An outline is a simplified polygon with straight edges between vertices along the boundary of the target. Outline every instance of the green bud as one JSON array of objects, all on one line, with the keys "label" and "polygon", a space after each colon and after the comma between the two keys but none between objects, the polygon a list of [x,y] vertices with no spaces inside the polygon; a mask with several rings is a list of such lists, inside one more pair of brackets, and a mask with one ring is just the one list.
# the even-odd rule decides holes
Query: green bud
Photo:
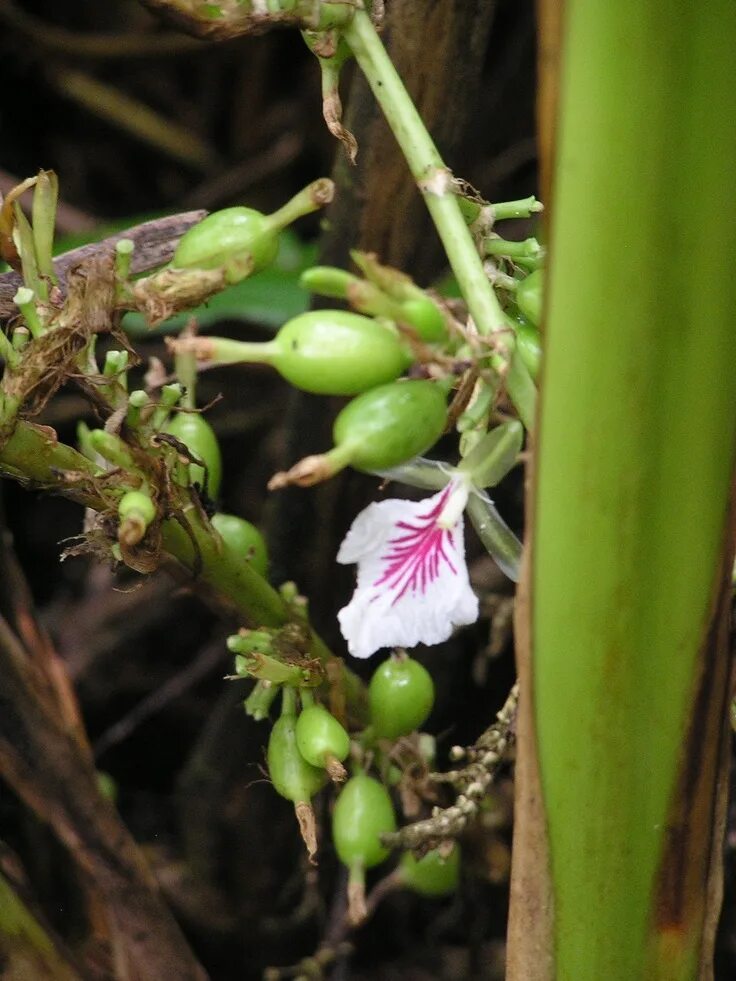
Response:
[{"label": "green bud", "polygon": [[344,787],[334,807],[332,822],[332,833],[334,845],[339,858],[349,869],[348,895],[348,917],[355,926],[367,916],[365,901],[365,870],[379,864],[387,858],[389,853],[379,840],[382,834],[396,831],[396,821],[391,798],[385,786],[362,772],[351,778]]},{"label": "green bud", "polygon": [[282,715],[274,725],[268,743],[267,758],[269,773],[275,790],[283,797],[295,803],[302,801],[306,802],[324,786],[326,776],[323,770],[308,763],[299,752],[296,737],[296,718],[290,715]]},{"label": "green bud", "polygon": [[121,544],[130,547],[138,544],[144,537],[148,528],[156,516],[156,508],[150,495],[142,491],[128,491],[121,498],[118,507],[118,513],[120,521],[118,532],[118,539]]},{"label": "green bud", "polygon": [[211,523],[222,539],[227,550],[250,562],[252,566],[260,575],[265,577],[267,570],[267,553],[265,541],[259,530],[248,521],[236,516],[218,512],[211,519]]}]

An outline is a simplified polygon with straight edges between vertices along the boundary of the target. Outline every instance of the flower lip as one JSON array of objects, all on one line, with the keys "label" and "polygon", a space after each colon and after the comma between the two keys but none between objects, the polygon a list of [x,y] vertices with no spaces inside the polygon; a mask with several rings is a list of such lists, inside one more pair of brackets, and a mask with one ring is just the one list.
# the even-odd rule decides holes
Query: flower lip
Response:
[{"label": "flower lip", "polygon": [[433,497],[419,501],[389,499],[369,505],[355,520],[340,548],[337,559],[342,564],[358,562],[358,582],[353,598],[337,615],[350,652],[357,657],[367,657],[384,646],[412,647],[419,643],[434,644],[447,640],[455,626],[473,623],[478,617],[478,600],[470,588],[465,560],[462,512],[470,491],[469,481],[457,477]]}]

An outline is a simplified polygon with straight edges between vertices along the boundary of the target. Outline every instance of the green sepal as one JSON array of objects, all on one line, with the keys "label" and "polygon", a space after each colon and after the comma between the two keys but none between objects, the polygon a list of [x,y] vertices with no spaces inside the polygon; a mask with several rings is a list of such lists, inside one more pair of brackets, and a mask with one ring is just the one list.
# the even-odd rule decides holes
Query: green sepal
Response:
[{"label": "green sepal", "polygon": [[464,459],[460,463],[457,469],[470,475],[474,485],[481,488],[497,485],[515,464],[523,445],[524,433],[523,427],[518,420],[511,420],[498,426],[481,439]]}]

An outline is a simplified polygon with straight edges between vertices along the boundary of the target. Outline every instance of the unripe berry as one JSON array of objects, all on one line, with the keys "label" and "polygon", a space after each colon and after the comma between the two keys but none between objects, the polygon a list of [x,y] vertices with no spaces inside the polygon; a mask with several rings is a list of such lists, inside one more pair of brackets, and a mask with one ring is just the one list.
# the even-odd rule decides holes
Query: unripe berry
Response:
[{"label": "unripe berry", "polygon": [[460,867],[460,848],[456,843],[449,855],[443,857],[438,849],[431,850],[417,861],[410,851],[403,854],[399,866],[402,881],[406,887],[423,896],[430,897],[441,897],[455,892],[459,883]]},{"label": "unripe berry", "polygon": [[434,686],[431,676],[419,662],[407,656],[392,656],[376,669],[369,684],[369,700],[371,720],[377,738],[395,739],[412,732],[425,722],[431,712],[434,702]]},{"label": "unripe berry", "polygon": [[[167,432],[185,445],[190,452],[204,463],[207,469],[207,480],[206,487],[208,495],[214,499],[218,495],[221,481],[222,469],[221,455],[218,443],[211,425],[198,413],[186,413],[180,412],[167,424]],[[203,488],[205,487],[205,472],[202,466],[192,463],[189,467],[190,480]]]},{"label": "unripe berry", "polygon": [[370,471],[388,469],[424,452],[434,444],[443,432],[447,417],[446,397],[442,387],[433,382],[424,380],[413,380],[392,383],[378,387],[355,398],[337,416],[333,429],[333,436],[337,447],[350,449],[349,463],[358,469]]},{"label": "unripe berry", "polygon": [[532,272],[519,283],[515,295],[516,302],[521,312],[534,326],[538,326],[541,320],[543,296],[544,278],[542,270],[538,269]]},{"label": "unripe berry", "polygon": [[249,522],[237,516],[217,512],[211,519],[211,523],[221,537],[225,548],[250,562],[252,566],[260,575],[265,577],[268,563],[266,545],[263,537],[259,530]]}]

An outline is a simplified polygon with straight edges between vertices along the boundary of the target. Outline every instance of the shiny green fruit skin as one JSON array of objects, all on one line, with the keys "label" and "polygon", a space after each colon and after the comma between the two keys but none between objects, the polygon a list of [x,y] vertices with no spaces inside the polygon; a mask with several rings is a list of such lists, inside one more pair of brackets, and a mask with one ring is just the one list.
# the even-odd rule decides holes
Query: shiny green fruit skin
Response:
[{"label": "shiny green fruit skin", "polygon": [[338,798],[333,812],[332,827],[333,839],[338,857],[348,867],[359,866],[370,868],[385,860],[390,852],[380,843],[380,834],[396,831],[396,821],[391,798],[383,784],[364,774],[359,774],[348,780]]},{"label": "shiny green fruit skin", "polygon": [[429,297],[419,297],[412,300],[408,300],[401,304],[401,310],[404,317],[409,324],[415,328],[420,338],[429,343],[441,343],[446,341],[448,337],[448,330],[442,313]]},{"label": "shiny green fruit skin", "polygon": [[537,379],[540,369],[542,352],[540,335],[538,330],[519,310],[511,310],[508,315],[508,319],[515,333],[516,339],[516,348],[523,362],[533,379]]},{"label": "shiny green fruit skin", "polygon": [[434,702],[434,685],[430,674],[420,663],[411,658],[397,658],[391,657],[376,669],[370,681],[368,694],[372,726],[378,738],[394,739],[412,732],[425,722],[431,712]]},{"label": "shiny green fruit skin", "polygon": [[226,265],[230,260],[251,256],[253,264],[251,272],[260,271],[275,260],[278,250],[278,231],[274,229],[268,217],[253,209],[238,206],[221,210],[211,214],[186,232],[179,242],[171,264],[177,268],[213,269]]},{"label": "shiny green fruit skin", "polygon": [[[167,426],[167,432],[185,445],[192,454],[202,460],[207,465],[207,494],[213,499],[217,497],[220,488],[222,472],[222,463],[220,449],[213,430],[209,423],[198,413],[177,413]],[[189,469],[190,480],[204,489],[205,475],[203,468],[197,464],[190,464]]]},{"label": "shiny green fruit skin", "polygon": [[439,897],[451,894],[458,889],[460,870],[460,849],[457,843],[444,861],[436,848],[417,860],[410,851],[403,854],[400,862],[401,876],[405,886],[420,895],[427,897]]},{"label": "shiny green fruit skin", "polygon": [[259,530],[249,522],[237,516],[217,512],[211,519],[211,523],[221,537],[226,548],[241,558],[246,558],[260,575],[265,577],[268,563],[265,540]]},{"label": "shiny green fruit skin", "polygon": [[300,753],[307,762],[316,767],[324,767],[330,755],[342,762],[348,756],[350,748],[350,738],[345,729],[331,713],[321,705],[314,704],[304,708],[298,718],[296,726],[296,738]]},{"label": "shiny green fruit skin", "polygon": [[309,764],[302,756],[298,748],[296,738],[296,718],[292,715],[282,715],[273,726],[269,740],[267,752],[267,760],[270,777],[277,794],[295,803],[309,801],[324,785],[326,778],[324,771]]},{"label": "shiny green fruit skin", "polygon": [[369,471],[389,469],[427,450],[439,439],[445,427],[447,416],[446,397],[441,387],[425,379],[397,382],[377,387],[355,398],[337,416],[333,429],[333,438],[337,446],[349,445],[351,449],[350,464],[358,469]]},{"label": "shiny green fruit skin", "polygon": [[411,363],[411,357],[396,334],[368,317],[346,311],[321,310],[307,312],[288,321],[277,334],[273,344],[277,351],[272,363],[284,378],[299,389],[316,394],[335,395],[355,395],[396,379]]},{"label": "shiny green fruit skin", "polygon": [[529,274],[526,278],[519,283],[515,295],[516,302],[521,312],[534,326],[538,326],[541,321],[544,279],[542,270],[538,269]]}]

